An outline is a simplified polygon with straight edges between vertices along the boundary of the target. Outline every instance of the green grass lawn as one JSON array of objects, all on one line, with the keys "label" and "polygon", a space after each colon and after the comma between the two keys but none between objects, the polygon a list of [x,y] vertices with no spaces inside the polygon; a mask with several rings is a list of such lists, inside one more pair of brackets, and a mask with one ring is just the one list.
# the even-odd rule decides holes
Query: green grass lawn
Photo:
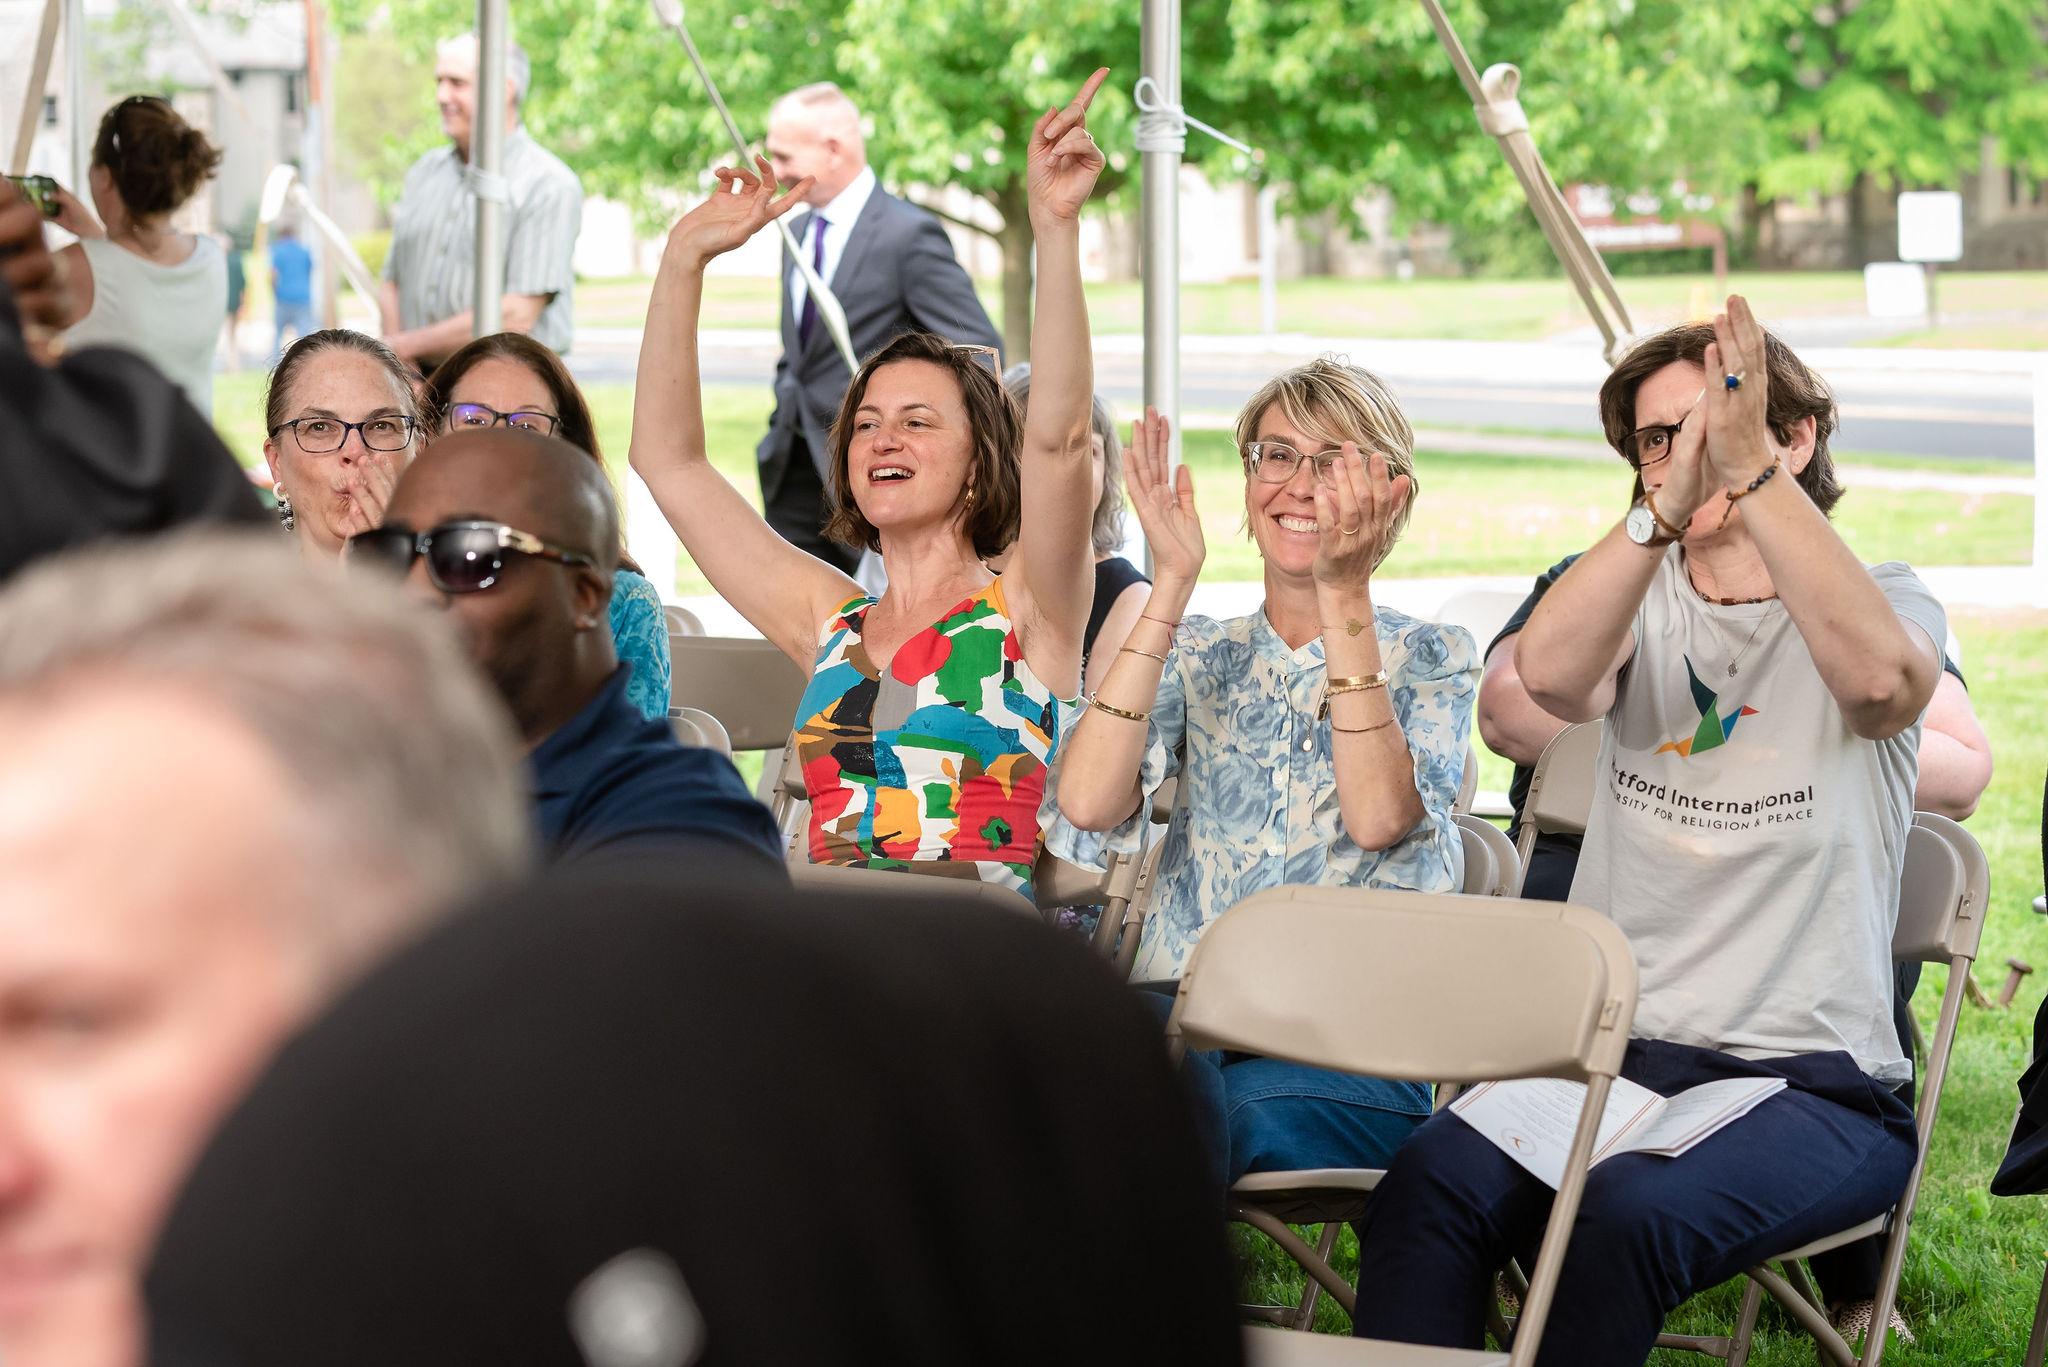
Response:
[{"label": "green grass lawn", "polygon": [[[1966,1008],[1906,1272],[1902,1304],[1921,1339],[1916,1349],[1893,1348],[1891,1360],[1904,1365],[2017,1361],[2048,1246],[2041,1199],[1991,1200],[1986,1185],[2002,1151],[2014,1104],[2013,1082],[2027,1055],[2031,1017],[2048,977],[2032,977],[2010,1013]],[[1994,993],[2010,954],[2048,970],[2048,919],[2032,916],[2027,906],[2042,884],[2038,848],[2041,776],[2048,763],[2048,699],[2039,686],[2040,661],[2048,658],[2048,612],[1958,613],[1953,617],[1975,705],[1995,748],[1997,773],[1969,827],[1992,859],[1993,900],[1978,977]],[[1422,491],[1409,532],[1387,568],[1394,575],[1530,574],[1598,537],[1626,500],[1628,483],[1619,465],[1431,452],[1419,460]],[[2030,555],[2028,499],[1851,490],[1835,519],[1859,554],[1869,560],[1899,558],[1921,564],[2023,563]],[[1256,558],[1239,532],[1243,481],[1224,433],[1191,433],[1187,447],[1212,548],[1207,573],[1216,580],[1256,578]],[[770,403],[767,392],[726,386],[707,394],[709,441],[715,462],[750,498],[757,495],[752,454]],[[261,376],[245,374],[217,378],[216,423],[244,461],[259,459]],[[630,420],[631,387],[617,384],[590,388],[602,444],[615,467],[625,459]],[[1808,1367],[1813,1350],[1780,1313],[1767,1308],[1753,1361],[1763,1367]],[[1299,1281],[1273,1250],[1239,1232],[1256,1298],[1298,1295]],[[1700,1296],[1674,1318],[1680,1328],[1718,1331],[1732,1323],[1739,1290],[1731,1286]],[[1930,1031],[1946,974],[1930,969],[1914,1002]],[[1506,789],[1507,762],[1482,753],[1481,786]],[[684,557],[682,592],[710,592]],[[1674,1367],[1703,1359],[1661,1352],[1652,1361]],[[1325,1301],[1323,1326],[1340,1328],[1343,1316]],[[1340,1256],[1356,1260],[1347,1230]]]},{"label": "green grass lawn", "polygon": [[[1591,323],[1566,280],[1422,279],[1407,281],[1320,277],[1283,280],[1278,285],[1278,329],[1313,335],[1535,340]],[[1863,313],[1864,282],[1860,272],[1737,272],[1729,276],[1729,290],[1747,295],[1765,320]],[[2048,309],[2048,272],[1955,272],[1942,276],[1939,300],[1944,314]],[[1181,287],[1182,330],[1191,334],[1256,334],[1262,329],[1257,282],[1248,280]],[[706,282],[705,325],[720,328],[772,329],[777,326],[777,282],[771,279],[714,276]],[[1713,291],[1709,275],[1628,276],[1617,282],[1639,333],[1687,318],[1696,287]],[[640,326],[651,281],[643,277],[578,283],[577,321],[585,326]],[[2048,327],[2003,323],[1960,326],[1893,339],[1887,345],[2036,348],[2048,345]],[[1135,281],[1087,285],[1092,327],[1102,334],[1142,332],[1142,291]],[[991,317],[1002,316],[999,281],[976,282]]]}]

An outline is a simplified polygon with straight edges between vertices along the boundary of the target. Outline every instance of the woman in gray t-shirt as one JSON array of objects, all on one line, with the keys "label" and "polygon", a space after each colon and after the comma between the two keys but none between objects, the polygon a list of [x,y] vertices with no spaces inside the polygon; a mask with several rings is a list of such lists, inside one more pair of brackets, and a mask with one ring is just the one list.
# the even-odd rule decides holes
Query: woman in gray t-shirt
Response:
[{"label": "woman in gray t-shirt", "polygon": [[[1606,722],[1593,805],[1571,899],[1607,914],[1630,937],[1642,986],[1623,1075],[1666,1096],[1720,1077],[1782,1077],[1787,1088],[1676,1159],[1624,1153],[1591,1173],[1544,1344],[1545,1358],[1593,1367],[1640,1364],[1671,1308],[1769,1254],[1855,1225],[1887,1210],[1901,1195],[1916,1152],[1911,1113],[1888,1086],[1910,1074],[1890,1021],[1890,942],[1914,784],[1919,723],[1939,677],[1943,610],[1906,565],[1863,566],[1826,519],[1841,492],[1826,453],[1835,407],[1825,386],[1734,297],[1723,317],[1646,338],[1616,368],[1600,393],[1606,434],[1639,475],[1629,516],[1558,579],[1523,628],[1516,661],[1532,701],[1559,719]],[[1458,1118],[1438,1115],[1398,1153],[1362,1225],[1357,1332],[1374,1337],[1476,1349],[1495,1268],[1537,1239],[1550,1204],[1539,1183]]]}]

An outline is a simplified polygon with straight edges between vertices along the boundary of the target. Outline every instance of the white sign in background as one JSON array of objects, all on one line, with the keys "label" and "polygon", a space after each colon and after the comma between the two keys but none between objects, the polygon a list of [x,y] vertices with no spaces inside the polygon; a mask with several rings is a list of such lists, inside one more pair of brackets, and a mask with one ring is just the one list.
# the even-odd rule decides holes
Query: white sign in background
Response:
[{"label": "white sign in background", "polygon": [[1898,197],[1898,254],[1902,262],[1952,262],[1960,259],[1963,253],[1962,195],[1955,191],[1903,192]]}]

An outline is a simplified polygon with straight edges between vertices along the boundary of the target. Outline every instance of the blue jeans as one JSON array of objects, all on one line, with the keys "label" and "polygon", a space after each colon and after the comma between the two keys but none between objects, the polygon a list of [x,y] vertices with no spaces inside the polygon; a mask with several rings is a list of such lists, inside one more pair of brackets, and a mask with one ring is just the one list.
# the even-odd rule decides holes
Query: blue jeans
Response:
[{"label": "blue jeans", "polygon": [[[1882,1214],[1901,1196],[1917,1148],[1910,1109],[1841,1051],[1754,1061],[1665,1041],[1632,1041],[1621,1074],[1665,1096],[1716,1078],[1781,1075],[1790,1086],[1678,1159],[1622,1153],[1594,1167],[1589,1177],[1537,1360],[1539,1367],[1636,1367],[1645,1360],[1669,1310],[1769,1256]],[[1444,1112],[1426,1123],[1397,1156],[1360,1223],[1360,1279],[1354,1329],[1360,1336],[1460,1348],[1479,1348],[1495,1274],[1513,1256],[1530,1269],[1555,1194],[1458,1117]]]},{"label": "blue jeans", "polygon": [[319,326],[314,303],[310,300],[302,302],[276,300],[274,304],[275,334],[274,355],[281,355],[286,343],[287,332],[294,337],[302,337],[318,330]]},{"label": "blue jeans", "polygon": [[[1226,1051],[1190,1050],[1182,1061],[1182,1079],[1192,1098],[1197,1124],[1218,1190],[1226,1190],[1246,1173],[1317,1168],[1382,1168],[1430,1113],[1433,1099],[1428,1085],[1344,1074],[1271,1058]],[[1163,1022],[1173,998],[1147,992]]]}]

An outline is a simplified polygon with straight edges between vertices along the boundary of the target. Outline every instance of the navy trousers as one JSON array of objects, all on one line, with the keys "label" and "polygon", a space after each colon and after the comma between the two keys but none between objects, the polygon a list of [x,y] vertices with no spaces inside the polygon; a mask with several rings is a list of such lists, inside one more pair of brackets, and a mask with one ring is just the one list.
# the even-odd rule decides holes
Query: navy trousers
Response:
[{"label": "navy trousers", "polygon": [[[1689,1297],[1770,1256],[1881,1214],[1901,1196],[1917,1149],[1910,1108],[1840,1051],[1757,1061],[1661,1041],[1631,1042],[1621,1075],[1663,1095],[1728,1077],[1783,1076],[1789,1087],[1679,1158],[1621,1153],[1592,1168],[1537,1359],[1539,1367],[1636,1367],[1645,1360],[1668,1313]],[[1531,1269],[1554,1193],[1461,1119],[1445,1111],[1428,1120],[1400,1150],[1362,1220],[1356,1334],[1366,1337],[1461,1348],[1480,1348],[1495,1275],[1512,1256]]]}]

